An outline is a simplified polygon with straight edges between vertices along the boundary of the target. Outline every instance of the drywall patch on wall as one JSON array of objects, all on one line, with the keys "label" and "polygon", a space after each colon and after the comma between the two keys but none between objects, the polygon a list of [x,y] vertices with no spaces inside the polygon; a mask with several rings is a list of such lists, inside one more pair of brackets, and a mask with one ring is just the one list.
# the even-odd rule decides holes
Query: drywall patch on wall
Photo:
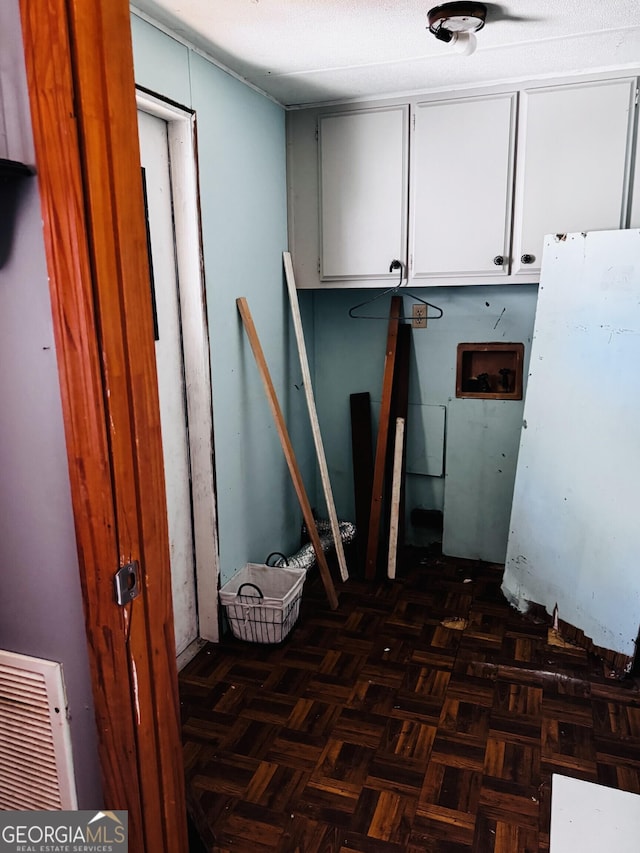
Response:
[{"label": "drywall patch on wall", "polygon": [[522,415],[522,401],[455,399],[449,403],[448,414],[444,512],[443,551],[449,555],[502,563],[505,559]]}]

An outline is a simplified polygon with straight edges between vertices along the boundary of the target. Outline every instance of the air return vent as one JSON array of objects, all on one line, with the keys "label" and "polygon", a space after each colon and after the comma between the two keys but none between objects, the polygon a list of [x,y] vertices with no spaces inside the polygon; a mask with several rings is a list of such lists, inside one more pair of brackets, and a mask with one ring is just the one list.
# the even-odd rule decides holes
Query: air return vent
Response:
[{"label": "air return vent", "polygon": [[0,650],[0,810],[53,810],[77,808],[66,700],[60,664]]}]

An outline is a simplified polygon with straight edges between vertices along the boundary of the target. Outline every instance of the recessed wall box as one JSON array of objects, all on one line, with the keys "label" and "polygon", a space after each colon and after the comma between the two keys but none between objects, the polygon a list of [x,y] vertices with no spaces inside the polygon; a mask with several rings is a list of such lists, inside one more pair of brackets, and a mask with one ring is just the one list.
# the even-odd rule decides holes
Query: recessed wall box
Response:
[{"label": "recessed wall box", "polygon": [[497,343],[460,343],[457,348],[456,397],[463,398],[502,399],[522,400],[524,343]]}]

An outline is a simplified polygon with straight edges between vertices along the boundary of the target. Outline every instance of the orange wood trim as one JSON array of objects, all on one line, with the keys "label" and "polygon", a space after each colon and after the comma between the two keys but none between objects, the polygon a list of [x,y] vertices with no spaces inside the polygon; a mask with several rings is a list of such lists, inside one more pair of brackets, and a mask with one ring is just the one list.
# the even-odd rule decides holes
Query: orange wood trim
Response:
[{"label": "orange wood trim", "polygon": [[381,518],[385,469],[395,362],[397,346],[399,319],[402,315],[402,297],[394,296],[391,301],[386,347],[385,364],[383,378],[382,397],[375,457],[374,471],[365,572],[366,580],[373,580],[376,574]]},{"label": "orange wood trim", "polygon": [[124,639],[126,635],[125,613],[114,608],[111,594],[106,595],[118,556],[101,372],[96,338],[90,265],[86,242],[86,229],[73,97],[66,16],[62,2],[49,4],[45,8],[23,0],[21,4],[25,53],[44,227],[74,513],[101,760],[105,806],[129,810],[130,840],[142,845],[140,804],[135,739],[128,677],[117,677],[129,670]]},{"label": "orange wood trim", "polygon": [[335,610],[338,606],[337,595],[320,541],[315,521],[283,416],[249,307],[246,298],[240,297],[236,302],[264,387],[267,398],[296,493],[316,556],[321,577],[331,608]]},{"label": "orange wood trim", "polygon": [[[25,47],[43,213],[69,461],[106,806],[129,810],[130,849],[142,852],[184,853],[187,849],[186,816],[171,602],[166,506],[139,159],[129,14],[127,0],[51,0],[44,5],[21,0]],[[140,559],[143,594],[124,609],[115,605],[112,578],[117,566],[131,559]]]}]

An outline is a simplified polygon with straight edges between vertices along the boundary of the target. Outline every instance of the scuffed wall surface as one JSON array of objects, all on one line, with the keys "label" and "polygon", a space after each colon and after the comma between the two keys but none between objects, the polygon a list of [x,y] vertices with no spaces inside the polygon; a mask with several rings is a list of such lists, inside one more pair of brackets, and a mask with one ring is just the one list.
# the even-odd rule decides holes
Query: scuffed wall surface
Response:
[{"label": "scuffed wall surface", "polygon": [[301,516],[262,386],[235,304],[237,296],[247,297],[309,494],[315,492],[315,459],[297,358],[282,264],[282,253],[287,247],[285,110],[157,28],[133,14],[132,21],[136,83],[196,110],[204,262],[210,337],[221,577],[223,583],[250,561],[263,561],[272,550],[290,553],[298,548]]}]

